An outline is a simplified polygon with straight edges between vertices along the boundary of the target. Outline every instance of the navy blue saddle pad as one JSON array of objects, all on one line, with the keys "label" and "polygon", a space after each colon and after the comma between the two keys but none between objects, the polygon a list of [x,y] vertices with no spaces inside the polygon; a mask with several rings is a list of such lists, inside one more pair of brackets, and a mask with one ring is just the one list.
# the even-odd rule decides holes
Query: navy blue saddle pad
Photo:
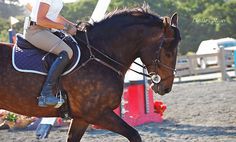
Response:
[{"label": "navy blue saddle pad", "polygon": [[[46,52],[35,47],[23,38],[21,34],[17,34],[17,43],[14,45],[12,55],[12,63],[14,67],[17,71],[23,72],[34,73],[38,74],[47,75],[48,71],[50,68],[53,62],[56,58],[57,56],[51,53]],[[66,43],[72,48],[73,52],[73,56],[70,63],[67,66],[63,73],[63,75],[65,75],[69,73],[76,67],[79,62],[81,53],[78,45],[74,39],[70,36],[65,36],[63,33],[59,32],[55,32],[54,34],[61,38]],[[47,41],[43,41],[41,42],[45,42]]]}]

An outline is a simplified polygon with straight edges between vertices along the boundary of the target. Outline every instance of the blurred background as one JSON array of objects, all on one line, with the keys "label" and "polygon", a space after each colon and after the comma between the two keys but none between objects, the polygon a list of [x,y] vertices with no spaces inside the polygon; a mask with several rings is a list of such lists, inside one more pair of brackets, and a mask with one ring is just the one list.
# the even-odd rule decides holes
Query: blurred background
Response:
[{"label": "blurred background", "polygon": [[[152,11],[162,16],[171,16],[174,12],[178,12],[179,16],[179,27],[181,31],[182,39],[179,50],[179,55],[184,55],[189,54],[192,52],[196,52],[201,41],[211,39],[217,39],[227,37],[236,38],[236,0],[187,0],[146,0],[145,2],[148,3]],[[0,0],[0,42],[8,42],[8,30],[11,26],[10,21],[10,15],[16,18],[20,21],[12,26],[18,32],[22,33],[23,29],[24,17],[30,14],[25,7],[24,4],[30,0]],[[65,4],[62,14],[65,17],[75,22],[77,20],[88,21],[96,5],[97,0],[64,0]],[[110,5],[108,9],[108,12],[116,9],[120,9],[126,7],[133,7],[142,6],[144,0],[112,0]]]},{"label": "blurred background", "polygon": [[[161,16],[170,16],[176,11],[179,16],[179,28],[181,32],[182,40],[180,44],[176,67],[177,72],[172,92],[166,97],[155,97],[155,100],[163,100],[169,110],[165,112],[164,122],[161,125],[152,123],[138,128],[142,135],[144,141],[208,141],[212,142],[231,141],[235,141],[236,137],[236,126],[235,122],[236,116],[235,94],[236,64],[236,0],[112,0],[106,12],[110,12],[116,9],[141,7],[145,1],[153,12]],[[13,29],[19,33],[23,33],[24,17],[29,16],[29,12],[24,5],[35,0],[0,0],[0,43],[9,43],[9,29]],[[68,19],[74,22],[78,20],[83,21],[89,21],[98,0],[64,0],[65,4],[61,14]],[[24,141],[30,139],[35,142],[35,132],[26,131],[17,131],[17,133],[9,133],[9,131],[1,131],[0,139],[3,141],[15,141],[17,136],[17,141]],[[122,141],[118,135],[103,132],[99,134],[92,131],[84,136],[84,141]],[[26,120],[19,124],[27,124],[36,118],[21,117],[14,114],[2,113],[0,109],[0,117],[6,117],[11,120],[18,118]],[[58,131],[52,131],[56,137],[51,137],[50,142],[54,140],[58,141],[59,139],[63,141],[66,137],[66,130],[60,130]],[[127,76],[131,76],[126,81],[143,79],[143,77],[129,72],[127,72]],[[161,106],[159,101],[159,109],[155,106],[155,111],[159,110],[162,114],[166,108]],[[142,71],[144,70],[133,66],[131,68]],[[226,51],[221,48],[233,47]],[[130,94],[135,96],[138,92]],[[219,80],[227,80],[223,82],[219,82]],[[148,104],[152,105],[152,101]],[[138,93],[144,93],[139,91]]]}]

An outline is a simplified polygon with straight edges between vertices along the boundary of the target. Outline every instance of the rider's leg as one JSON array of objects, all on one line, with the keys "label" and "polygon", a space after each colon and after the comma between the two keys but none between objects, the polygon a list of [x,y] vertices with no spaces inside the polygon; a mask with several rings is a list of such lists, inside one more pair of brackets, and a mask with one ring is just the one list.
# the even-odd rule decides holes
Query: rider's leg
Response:
[{"label": "rider's leg", "polygon": [[26,30],[25,39],[38,48],[45,51],[58,55],[61,53],[59,52],[65,51],[68,53],[69,59],[71,59],[73,55],[73,52],[69,46],[63,41],[58,37],[45,28],[41,27],[36,25],[37,26],[32,26],[30,27]]},{"label": "rider's leg", "polygon": [[55,105],[59,102],[59,98],[55,97],[53,91],[53,87],[55,87],[58,81],[58,79],[61,74],[68,63],[69,62],[69,58],[67,53],[66,51],[62,51],[56,59],[50,68],[48,75],[45,82],[43,86],[43,88],[40,95],[38,105],[42,107],[44,107],[48,105]]},{"label": "rider's leg", "polygon": [[26,39],[32,44],[37,47],[41,49],[55,54],[58,55],[57,59],[55,60],[50,69],[46,80],[43,86],[42,93],[41,91],[41,96],[39,99],[38,105],[42,107],[46,107],[48,105],[55,105],[59,102],[58,98],[54,96],[53,91],[53,87],[57,82],[59,77],[68,63],[70,58],[71,59],[73,55],[73,51],[71,49],[66,43],[46,29],[39,26],[33,26],[35,27],[30,27],[26,33]]}]

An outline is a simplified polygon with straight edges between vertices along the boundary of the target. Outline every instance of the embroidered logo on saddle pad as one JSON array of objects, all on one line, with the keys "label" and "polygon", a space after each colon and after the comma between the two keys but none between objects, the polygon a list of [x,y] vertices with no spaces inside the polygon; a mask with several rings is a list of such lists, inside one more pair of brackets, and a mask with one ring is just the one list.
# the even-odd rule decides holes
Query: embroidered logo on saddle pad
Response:
[{"label": "embroidered logo on saddle pad", "polygon": [[[40,49],[35,47],[23,38],[21,34],[17,34],[17,43],[14,45],[12,55],[12,63],[14,67],[17,71],[23,72],[34,73],[43,75],[47,75],[48,71],[53,63],[57,56],[51,53],[46,52]],[[59,32],[53,33],[62,39],[63,39],[65,43],[69,45],[73,51],[73,57],[70,64],[68,64],[65,70],[62,75],[65,75],[69,73],[76,67],[79,62],[81,53],[78,45],[70,36],[66,36],[62,33]]]}]

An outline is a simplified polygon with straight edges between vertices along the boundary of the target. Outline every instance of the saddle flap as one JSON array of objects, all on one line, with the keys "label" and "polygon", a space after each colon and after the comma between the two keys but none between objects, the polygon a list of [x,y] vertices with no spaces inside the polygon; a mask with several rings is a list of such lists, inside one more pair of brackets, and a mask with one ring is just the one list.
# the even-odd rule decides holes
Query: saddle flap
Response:
[{"label": "saddle flap", "polygon": [[[47,75],[47,73],[51,66],[53,62],[56,58],[57,56],[51,53],[46,52],[34,46],[26,40],[25,40],[21,34],[17,34],[17,41],[13,48],[12,57],[12,63],[14,67],[17,71],[24,72],[34,73],[38,74]],[[75,41],[69,36],[63,37],[61,33],[57,32],[54,34],[58,36],[58,37],[63,38],[64,42],[70,46],[73,51],[73,56],[70,63],[66,68],[63,74],[64,75],[68,74],[69,73],[76,67],[79,62],[80,56],[80,51],[79,47]]]},{"label": "saddle flap", "polygon": [[23,35],[19,34],[16,35],[17,40],[16,44],[18,44],[16,45],[22,48],[34,48],[34,47],[31,43],[24,39]]}]

